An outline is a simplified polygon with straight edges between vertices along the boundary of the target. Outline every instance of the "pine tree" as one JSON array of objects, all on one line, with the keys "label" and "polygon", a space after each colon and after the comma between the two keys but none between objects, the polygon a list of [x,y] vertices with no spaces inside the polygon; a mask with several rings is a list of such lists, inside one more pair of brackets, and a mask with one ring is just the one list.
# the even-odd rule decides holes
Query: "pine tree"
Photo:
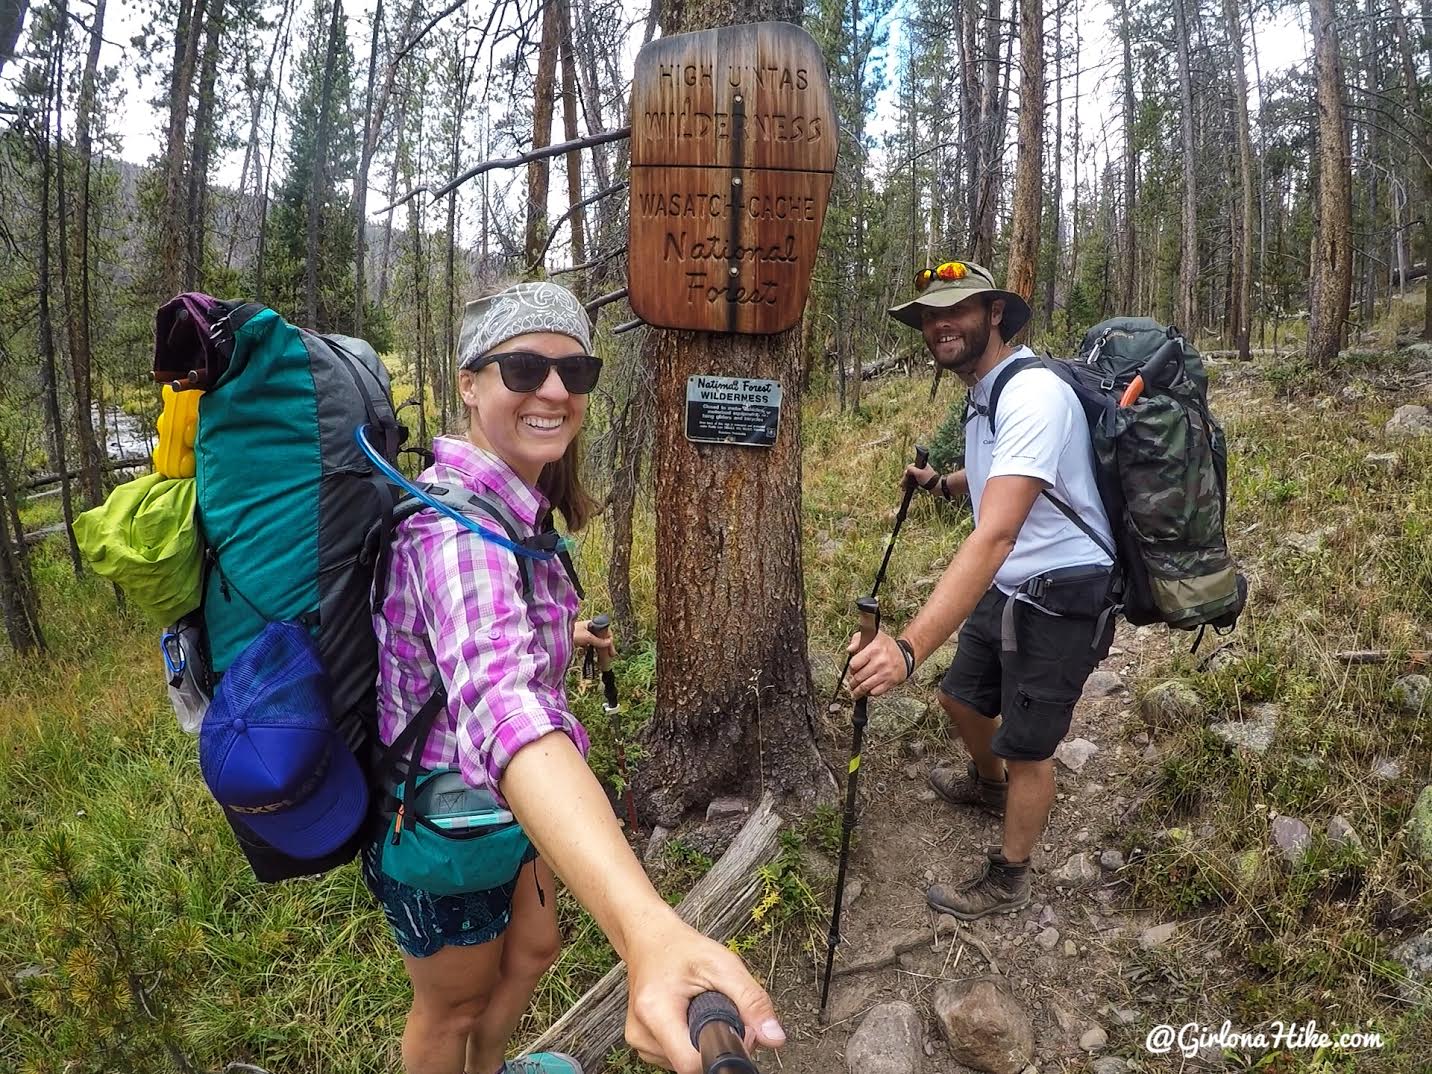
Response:
[{"label": "pine tree", "polygon": [[[271,263],[267,272],[265,301],[290,317],[301,317],[306,309],[309,217],[317,191],[317,231],[315,247],[316,316],[308,327],[327,332],[352,326],[356,235],[349,192],[340,185],[342,178],[353,175],[358,159],[361,120],[353,103],[352,82],[354,62],[343,17],[333,18],[332,0],[317,0],[301,31],[304,44],[295,76],[294,92],[288,106],[290,129],[284,177],[277,188],[269,234]],[[325,95],[329,113],[325,121]]]}]

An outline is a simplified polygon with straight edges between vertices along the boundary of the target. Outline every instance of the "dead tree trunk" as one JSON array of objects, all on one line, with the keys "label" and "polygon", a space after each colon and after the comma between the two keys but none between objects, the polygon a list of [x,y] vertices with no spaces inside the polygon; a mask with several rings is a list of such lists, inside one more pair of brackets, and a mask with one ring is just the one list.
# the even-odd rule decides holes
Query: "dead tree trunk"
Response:
[{"label": "dead tree trunk", "polygon": [[[1432,145],[1432,125],[1424,109],[1405,17],[1399,12],[1394,24],[1401,61],[1404,91],[1413,128],[1421,132],[1423,147]],[[1426,307],[1422,339],[1432,340],[1432,167],[1415,152],[1409,154],[1411,168],[1420,176],[1422,233],[1423,237],[1424,264],[1428,266],[1425,285]]]},{"label": "dead tree trunk", "polygon": [[[643,813],[651,819],[667,823],[723,792],[743,788],[796,792],[809,800],[831,781],[816,749],[812,724],[816,704],[807,655],[801,548],[801,415],[798,388],[802,371],[799,327],[774,336],[746,336],[651,330],[643,350],[657,390],[654,465],[657,514],[657,683],[656,710],[643,736],[650,753],[635,781]],[[692,443],[683,434],[686,378],[697,373],[775,379],[785,387],[775,446],[759,449]],[[799,0],[665,0],[660,24],[667,33],[764,20],[800,21]]]},{"label": "dead tree trunk", "polygon": [[626,396],[612,423],[612,478],[607,510],[610,552],[607,574],[608,591],[611,599],[613,623],[619,638],[632,640],[639,633],[631,589],[630,571],[634,508],[641,484],[641,465],[650,441],[653,415],[654,389],[646,363],[640,353],[630,355],[627,365],[629,372]]},{"label": "dead tree trunk", "polygon": [[988,0],[988,9],[985,14],[985,32],[982,49],[983,71],[981,77],[979,137],[975,206],[971,224],[975,261],[988,266],[993,258],[999,181],[998,166],[1004,139],[1000,105],[1000,0]]},{"label": "dead tree trunk", "polygon": [[65,432],[60,404],[51,303],[50,259],[51,241],[50,195],[52,168],[50,121],[52,108],[59,113],[61,92],[61,49],[57,43],[50,70],[51,77],[40,129],[35,132],[41,179],[38,220],[39,246],[37,264],[37,323],[42,394],[49,437],[50,467],[62,475],[61,486],[62,515],[71,563],[76,577],[82,573],[82,562],[72,526],[74,518],[72,491],[66,455]]},{"label": "dead tree trunk", "polygon": [[1266,291],[1267,271],[1267,238],[1269,210],[1266,98],[1260,63],[1256,20],[1250,14],[1250,30],[1249,39],[1255,72],[1255,83],[1259,99],[1259,145],[1257,157],[1259,169],[1257,184],[1258,196],[1258,247],[1257,258],[1259,343],[1260,349],[1265,348],[1269,303]]},{"label": "dead tree trunk", "polygon": [[[559,38],[558,0],[543,0],[542,32],[534,90],[534,108],[532,149],[541,149],[551,144],[551,130],[554,106],[554,90]],[[541,270],[542,246],[546,233],[550,162],[544,159],[529,163],[524,256],[525,265]]]},{"label": "dead tree trunk", "polygon": [[842,350],[841,359],[849,355],[852,373],[848,386],[851,409],[859,409],[862,390],[862,336],[860,328],[863,293],[867,270],[865,248],[864,189],[865,154],[863,136],[864,106],[864,60],[861,42],[860,15],[860,0],[851,0],[851,23],[853,99],[858,130],[854,132],[855,157],[854,166],[854,213],[850,271],[845,285],[849,287],[853,298],[849,314],[843,320],[847,344]]},{"label": "dead tree trunk", "polygon": [[1043,13],[1041,0],[1023,0],[1020,9],[1021,71],[1019,105],[1018,148],[1009,259],[1006,283],[1008,289],[1032,301],[1038,266],[1043,184],[1042,157],[1045,104],[1045,85],[1043,65]]},{"label": "dead tree trunk", "polygon": [[1123,313],[1132,315],[1135,311],[1137,277],[1136,268],[1137,243],[1136,236],[1137,152],[1135,133],[1136,106],[1134,93],[1130,19],[1127,0],[1119,0],[1119,34],[1122,50],[1122,92],[1124,131],[1124,217],[1120,248],[1120,276],[1121,290],[1120,301]]},{"label": "dead tree trunk", "polygon": [[[561,39],[560,62],[564,128],[565,140],[572,141],[579,137],[578,130],[576,76],[573,49],[570,0],[557,0]],[[587,261],[585,239],[585,213],[582,207],[582,150],[574,150],[566,155],[565,161],[570,219],[572,264],[583,264]],[[579,282],[573,285],[579,296],[582,290]]]},{"label": "dead tree trunk", "polygon": [[1186,0],[1173,0],[1180,98],[1180,132],[1182,155],[1182,206],[1178,287],[1174,313],[1177,324],[1192,338],[1198,329],[1196,295],[1199,266],[1199,251],[1197,221],[1196,145],[1189,36],[1185,6]]},{"label": "dead tree trunk", "polygon": [[375,102],[374,97],[379,48],[383,24],[383,0],[376,0],[371,26],[372,34],[369,65],[364,102],[364,121],[363,136],[359,152],[359,163],[354,185],[353,212],[355,231],[355,282],[353,320],[355,334],[361,336],[366,312],[366,210],[368,178],[376,140],[374,121]]},{"label": "dead tree trunk", "polygon": [[76,219],[79,301],[75,350],[72,354],[75,421],[80,450],[86,496],[91,506],[98,504],[103,494],[100,470],[103,454],[94,430],[92,377],[93,365],[93,338],[91,309],[90,232],[89,216],[93,159],[92,138],[92,120],[97,72],[107,0],[96,0],[92,21],[89,49],[82,78],[78,108],[76,145],[80,160],[80,198]]},{"label": "dead tree trunk", "polygon": [[1315,52],[1318,163],[1317,214],[1311,269],[1308,359],[1315,367],[1326,368],[1334,364],[1340,348],[1349,307],[1352,263],[1350,168],[1350,155],[1343,97],[1343,73],[1335,9],[1332,0],[1310,0]]},{"label": "dead tree trunk", "polygon": [[319,223],[322,204],[330,188],[327,173],[328,150],[333,108],[333,87],[336,70],[339,31],[342,17],[342,0],[332,0],[314,155],[308,198],[305,246],[305,301],[308,327],[316,331],[334,326],[320,325],[318,306]]},{"label": "dead tree trunk", "polygon": [[1238,210],[1233,217],[1233,283],[1229,313],[1232,341],[1241,359],[1249,359],[1251,315],[1253,201],[1252,150],[1247,98],[1248,93],[1239,0],[1223,0],[1224,15],[1233,58],[1234,96],[1233,102],[1237,144]]},{"label": "dead tree trunk", "polygon": [[[355,230],[355,303],[353,316],[356,334],[361,335],[367,304],[367,240],[366,211],[370,169],[380,139],[387,106],[395,86],[398,66],[402,58],[419,42],[415,35],[422,9],[421,0],[413,0],[396,35],[397,47],[384,68],[383,81],[375,93],[378,53],[378,31],[382,21],[383,2],[378,0],[373,20],[374,32],[365,99],[364,137],[360,147],[359,164],[354,188],[353,223]],[[386,240],[391,234],[392,213],[388,212]],[[387,200],[390,205],[394,195],[390,192]],[[377,297],[381,303],[383,287]],[[389,251],[385,247],[384,264]],[[400,119],[398,130],[404,125]]]},{"label": "dead tree trunk", "polygon": [[[64,326],[72,376],[77,369],[82,346],[79,336],[78,302],[74,275],[71,264],[70,204],[66,181],[67,167],[62,118],[63,110],[62,85],[63,81],[63,58],[68,46],[68,22],[62,22],[55,43],[55,67],[56,91],[54,115],[54,140],[56,148],[54,166],[56,219],[57,225],[59,276],[64,303]],[[81,438],[81,473],[98,477],[96,463]],[[93,494],[89,499],[89,507],[98,503],[98,483],[96,479]],[[59,9],[62,21],[68,15],[68,5],[62,1]],[[91,430],[89,444],[93,449],[93,435]],[[88,413],[84,424],[88,429]]]},{"label": "dead tree trunk", "polygon": [[45,644],[38,613],[38,604],[25,541],[18,511],[18,496],[13,481],[4,440],[0,437],[0,615],[3,619],[10,647],[16,654],[45,649]]},{"label": "dead tree trunk", "polygon": [[1056,303],[1056,282],[1061,278],[1062,206],[1063,85],[1062,5],[1056,5],[1055,47],[1056,122],[1054,134],[1053,185],[1051,204],[1052,246],[1051,270],[1045,282],[1044,313],[1045,326],[1052,325]]},{"label": "dead tree trunk", "polygon": [[188,209],[186,213],[186,254],[184,270],[184,289],[199,290],[203,286],[208,214],[208,169],[214,135],[214,98],[225,0],[214,0],[208,11],[204,50],[199,79],[188,181]]},{"label": "dead tree trunk", "polygon": [[[385,214],[382,250],[379,261],[379,274],[374,299],[380,305],[387,295],[393,252],[394,212],[393,204],[398,190],[398,166],[395,159],[390,175],[386,202],[389,207]],[[400,95],[395,125],[400,140],[408,120],[410,94],[406,92]],[[483,232],[485,242],[486,227]],[[485,258],[485,246],[483,252]]]},{"label": "dead tree trunk", "polygon": [[170,78],[168,127],[164,174],[164,202],[159,235],[159,283],[163,296],[168,297],[182,290],[185,277],[186,155],[190,96],[198,55],[200,34],[203,26],[206,0],[180,0],[176,23],[174,62]]},{"label": "dead tree trunk", "polygon": [[[267,235],[269,194],[273,170],[272,164],[275,151],[277,127],[279,123],[281,95],[275,88],[273,110],[271,119],[266,159],[268,163],[264,169],[257,212],[258,226],[258,235],[255,274],[255,297],[261,301],[265,300],[266,243]],[[281,20],[279,28],[282,44],[274,86],[282,86],[290,35],[284,31],[284,24]],[[285,16],[289,12],[286,5]]]},{"label": "dead tree trunk", "polygon": [[[241,167],[238,189],[241,206],[250,205],[254,221],[252,234],[262,225],[257,217],[261,194],[264,190],[264,161],[260,154],[260,136],[263,105],[270,87],[274,84],[274,62],[280,46],[288,37],[287,24],[293,8],[293,0],[285,0],[277,25],[262,77],[257,76],[250,56],[245,56],[245,87],[250,97],[250,114],[249,131],[245,146],[245,154]],[[239,237],[247,229],[236,226],[230,230],[225,257],[225,270],[232,269],[235,250]],[[254,198],[246,199],[247,184],[252,169]],[[248,214],[240,211],[237,218],[242,219]]]},{"label": "dead tree trunk", "polygon": [[[980,156],[978,147],[979,113],[979,71],[976,55],[976,30],[980,12],[978,0],[954,0],[959,12],[960,88],[960,138],[956,171],[961,175],[969,177],[964,186],[963,236],[968,240],[962,245],[972,250],[979,183],[978,166]],[[943,255],[930,259],[937,265]]]},{"label": "dead tree trunk", "polygon": [[[1380,259],[1376,255],[1378,224],[1378,155],[1379,149],[1378,124],[1373,116],[1364,113],[1361,150],[1362,164],[1361,182],[1363,198],[1361,232],[1365,237],[1362,243],[1360,272],[1356,274],[1360,323],[1364,331],[1371,329],[1374,322],[1377,285],[1377,267]],[[1364,100],[1370,103],[1380,98],[1377,16],[1376,0],[1367,0],[1361,34],[1362,44],[1361,72]]]}]

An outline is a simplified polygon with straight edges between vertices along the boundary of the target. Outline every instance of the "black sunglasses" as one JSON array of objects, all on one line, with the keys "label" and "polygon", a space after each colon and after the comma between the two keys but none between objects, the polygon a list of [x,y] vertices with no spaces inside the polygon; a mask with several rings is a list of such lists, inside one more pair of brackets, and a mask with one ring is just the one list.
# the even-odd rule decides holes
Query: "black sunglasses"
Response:
[{"label": "black sunglasses", "polygon": [[588,394],[596,387],[603,361],[596,356],[584,354],[568,355],[555,358],[532,352],[516,351],[483,355],[464,367],[474,372],[490,364],[497,363],[503,384],[509,391],[524,393],[536,391],[545,383],[551,370],[555,368],[564,387],[570,394]]}]

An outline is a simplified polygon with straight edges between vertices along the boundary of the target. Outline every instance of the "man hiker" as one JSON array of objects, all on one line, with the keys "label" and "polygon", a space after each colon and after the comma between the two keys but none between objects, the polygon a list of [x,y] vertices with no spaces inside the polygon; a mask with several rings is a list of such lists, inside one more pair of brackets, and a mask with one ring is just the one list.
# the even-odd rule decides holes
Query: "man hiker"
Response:
[{"label": "man hiker", "polygon": [[1110,556],[1068,516],[1075,515],[1112,548],[1109,523],[1099,498],[1087,422],[1074,392],[1053,372],[1035,364],[1005,378],[991,426],[990,395],[1001,373],[1033,351],[1010,342],[1031,317],[1024,298],[996,287],[989,270],[968,262],[949,262],[917,274],[914,299],[888,310],[893,318],[920,331],[935,361],[968,385],[965,467],[939,477],[932,468],[908,467],[905,478],[949,500],[969,496],[976,527],[943,573],[929,599],[897,639],[883,632],[851,660],[848,682],[853,696],[878,696],[904,681],[962,625],[955,658],[941,681],[939,699],[971,758],[964,769],[936,768],[930,784],[945,801],[1004,817],[1002,846],[989,849],[980,875],[959,885],[934,884],[926,896],[932,908],[968,920],[1024,907],[1030,899],[1030,854],[1047,821],[1055,790],[1053,752],[1069,729],[1073,708],[1091,671],[1106,656],[1113,634]]}]

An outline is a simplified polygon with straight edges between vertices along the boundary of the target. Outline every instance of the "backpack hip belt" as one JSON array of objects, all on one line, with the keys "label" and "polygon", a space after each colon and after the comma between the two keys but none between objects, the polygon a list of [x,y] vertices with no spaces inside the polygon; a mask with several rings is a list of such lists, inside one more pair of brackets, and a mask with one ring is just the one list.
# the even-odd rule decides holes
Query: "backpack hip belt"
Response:
[{"label": "backpack hip belt", "polygon": [[1114,568],[1103,565],[1080,565],[1054,569],[1025,580],[1006,600],[1001,616],[1001,649],[1004,654],[1017,654],[1018,648],[1015,626],[1015,610],[1018,603],[1031,603],[1047,613],[1067,618],[1096,620],[1096,627],[1091,649],[1096,648],[1110,618],[1120,610]]}]

